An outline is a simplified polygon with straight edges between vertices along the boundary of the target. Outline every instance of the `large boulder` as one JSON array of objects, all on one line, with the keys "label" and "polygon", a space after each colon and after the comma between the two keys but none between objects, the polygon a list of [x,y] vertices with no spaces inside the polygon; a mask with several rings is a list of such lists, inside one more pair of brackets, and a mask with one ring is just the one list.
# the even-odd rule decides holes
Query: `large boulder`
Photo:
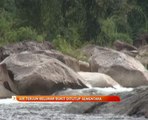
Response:
[{"label": "large boulder", "polygon": [[75,71],[79,71],[80,69],[79,61],[76,59],[70,56],[64,54],[58,51],[54,50],[41,50],[39,51],[35,51],[32,53],[37,53],[46,55],[53,58],[57,59],[68,66],[69,67],[73,69]]},{"label": "large boulder", "polygon": [[16,89],[16,87],[13,83],[9,76],[9,74],[6,68],[6,65],[4,64],[0,64],[0,98],[7,98],[12,96],[13,95],[15,94],[11,91],[13,91],[17,92]]},{"label": "large boulder", "polygon": [[48,95],[60,90],[68,88],[74,88],[72,89],[79,88],[83,88],[88,87],[86,82],[84,82],[82,78],[76,73],[71,69],[61,62],[56,59],[53,58],[45,55],[35,53],[28,52],[24,52],[17,54],[13,54],[6,58],[2,63],[5,63],[7,67],[8,70],[12,72],[15,85],[16,85],[20,95],[37,95],[46,94]]},{"label": "large boulder", "polygon": [[121,85],[127,87],[136,87],[142,85],[148,85],[148,72],[142,64],[137,60],[132,57],[120,52],[107,48],[100,47],[96,47],[93,54],[90,59],[89,61],[90,63],[90,68],[92,72],[98,72],[106,74],[110,76],[115,80]]},{"label": "large boulder", "polygon": [[54,48],[52,44],[50,42],[46,41],[41,42],[33,41],[22,41],[24,42],[20,42],[6,45],[2,47],[0,47],[0,61],[1,61],[11,54],[15,53],[19,53],[25,51],[36,51],[45,50],[49,50]]},{"label": "large boulder", "polygon": [[50,42],[46,41],[41,42],[33,41],[22,41],[24,42],[20,42],[6,45],[2,47],[0,47],[0,62],[10,55],[16,53],[20,53],[26,51],[28,51],[36,53],[45,54],[51,57],[55,58],[59,60],[76,71],[79,71],[79,64],[78,60],[77,60],[74,58],[67,55],[65,55],[58,51],[54,50],[54,48],[52,44]]},{"label": "large boulder", "polygon": [[90,83],[92,87],[112,87],[116,88],[121,87],[119,83],[118,83],[109,76],[105,74],[96,72],[78,72],[79,75],[83,78],[89,83]]}]

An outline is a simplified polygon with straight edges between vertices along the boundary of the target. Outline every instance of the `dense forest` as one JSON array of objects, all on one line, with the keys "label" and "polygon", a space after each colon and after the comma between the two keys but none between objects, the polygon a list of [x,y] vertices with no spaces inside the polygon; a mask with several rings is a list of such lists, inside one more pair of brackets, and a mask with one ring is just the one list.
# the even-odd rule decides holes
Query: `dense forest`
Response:
[{"label": "dense forest", "polygon": [[118,39],[131,43],[135,40],[138,34],[148,32],[148,0],[0,0],[0,44],[3,45],[9,43],[21,41],[26,40],[34,40],[41,41],[46,40],[51,41],[61,49],[65,49],[69,47],[77,48],[87,43],[94,43],[101,46],[111,46],[114,41]]}]

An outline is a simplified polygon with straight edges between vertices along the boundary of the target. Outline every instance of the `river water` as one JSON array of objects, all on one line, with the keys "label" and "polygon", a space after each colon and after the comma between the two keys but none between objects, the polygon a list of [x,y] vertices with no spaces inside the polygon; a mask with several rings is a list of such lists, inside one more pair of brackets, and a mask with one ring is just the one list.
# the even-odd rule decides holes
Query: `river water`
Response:
[{"label": "river water", "polygon": [[12,100],[13,99],[3,99],[1,100],[0,101],[0,120],[145,120],[147,119],[140,117],[142,118],[137,118],[125,116],[108,114],[70,114],[65,112],[65,110],[64,110],[67,105],[71,103],[59,103],[61,102],[55,103],[18,103],[17,102]]},{"label": "river water", "polygon": [[[47,103],[20,103],[14,100],[10,99],[0,99],[0,120],[147,120],[143,117],[137,118],[121,115],[105,114],[76,114],[66,113],[65,110],[66,106],[70,104],[71,103],[64,103],[60,102],[52,103],[53,102]],[[97,90],[99,92],[108,92],[112,93],[116,91],[116,92],[120,92],[131,91],[131,89],[121,88],[117,89],[109,88],[97,88],[94,90]],[[84,88],[85,92],[87,91]]]}]

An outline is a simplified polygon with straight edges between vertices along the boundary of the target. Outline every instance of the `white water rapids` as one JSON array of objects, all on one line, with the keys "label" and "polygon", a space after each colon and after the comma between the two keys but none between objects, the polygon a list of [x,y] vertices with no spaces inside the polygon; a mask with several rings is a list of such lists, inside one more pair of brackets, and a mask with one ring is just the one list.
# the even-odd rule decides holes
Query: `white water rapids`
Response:
[{"label": "white water rapids", "polygon": [[[136,118],[122,115],[104,114],[74,114],[66,113],[64,109],[65,109],[66,106],[70,104],[71,103],[64,103],[60,102],[52,103],[53,102],[45,103],[20,103],[12,99],[0,99],[0,120],[147,120],[144,118]],[[121,92],[130,91],[133,89],[131,88],[93,88],[93,89],[103,92],[110,93]]]}]

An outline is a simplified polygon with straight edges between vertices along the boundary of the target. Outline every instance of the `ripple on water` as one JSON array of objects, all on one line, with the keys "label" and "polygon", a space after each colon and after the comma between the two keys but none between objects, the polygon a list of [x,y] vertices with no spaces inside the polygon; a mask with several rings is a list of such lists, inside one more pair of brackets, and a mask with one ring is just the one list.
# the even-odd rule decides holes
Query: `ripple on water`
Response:
[{"label": "ripple on water", "polygon": [[3,108],[1,109],[0,110],[0,120],[147,120],[144,118],[136,118],[125,116],[109,114],[73,114],[66,113],[65,114],[64,109],[69,103],[12,103],[10,104],[0,104],[0,108]]}]

